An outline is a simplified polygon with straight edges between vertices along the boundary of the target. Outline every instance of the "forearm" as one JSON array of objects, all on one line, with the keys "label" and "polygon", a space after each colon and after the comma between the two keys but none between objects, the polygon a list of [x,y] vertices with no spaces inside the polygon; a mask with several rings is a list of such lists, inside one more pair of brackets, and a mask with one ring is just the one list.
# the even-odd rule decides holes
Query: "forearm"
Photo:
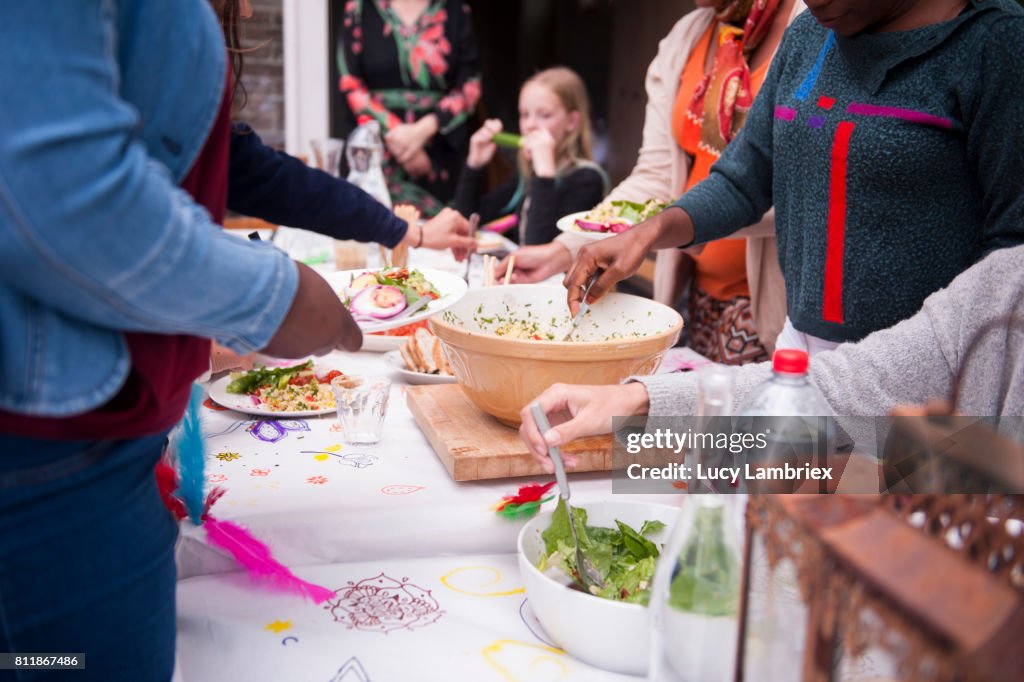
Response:
[{"label": "forearm", "polygon": [[279,224],[311,230],[339,239],[352,239],[364,242],[377,242],[392,247],[403,241],[408,226],[385,207],[354,185],[306,165],[296,158],[268,147],[246,126],[237,126],[232,135],[229,174],[228,206],[231,210]]}]

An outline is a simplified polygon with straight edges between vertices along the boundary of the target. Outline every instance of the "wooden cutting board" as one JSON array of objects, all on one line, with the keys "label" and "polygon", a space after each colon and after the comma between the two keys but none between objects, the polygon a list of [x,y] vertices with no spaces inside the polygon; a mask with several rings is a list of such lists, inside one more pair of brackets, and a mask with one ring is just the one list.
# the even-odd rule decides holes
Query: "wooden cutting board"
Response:
[{"label": "wooden cutting board", "polygon": [[[406,391],[408,405],[417,422],[455,482],[463,481],[537,475],[547,475],[527,449],[515,429],[504,425],[472,404],[457,384],[409,386]],[[579,439],[563,447],[562,452],[578,457],[578,464],[568,470],[577,472],[594,471],[609,471],[611,467],[611,435]]]}]

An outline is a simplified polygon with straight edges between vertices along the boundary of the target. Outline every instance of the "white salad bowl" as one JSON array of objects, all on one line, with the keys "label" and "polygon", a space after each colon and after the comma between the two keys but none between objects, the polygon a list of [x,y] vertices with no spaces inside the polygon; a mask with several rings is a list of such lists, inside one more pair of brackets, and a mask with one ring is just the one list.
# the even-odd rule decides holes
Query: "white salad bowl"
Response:
[{"label": "white salad bowl", "polygon": [[[647,673],[650,646],[651,626],[648,608],[643,605],[610,600],[588,594],[571,587],[571,579],[554,568],[543,573],[536,567],[546,552],[542,534],[550,525],[553,512],[544,512],[528,522],[521,530],[517,544],[519,567],[531,608],[548,635],[569,654],[595,667],[624,674],[643,675]],[[648,521],[661,521],[667,526],[649,538],[660,546],[665,544],[671,533],[671,525],[678,514],[678,508],[659,504],[608,500],[603,502],[579,505],[588,513],[587,526],[615,528],[617,519],[638,530]]]}]

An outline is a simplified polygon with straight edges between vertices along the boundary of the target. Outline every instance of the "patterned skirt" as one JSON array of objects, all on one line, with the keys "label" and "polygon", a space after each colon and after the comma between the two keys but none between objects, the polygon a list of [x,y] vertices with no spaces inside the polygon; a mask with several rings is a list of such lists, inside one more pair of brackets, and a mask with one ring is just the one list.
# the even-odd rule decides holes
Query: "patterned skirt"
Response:
[{"label": "patterned skirt", "polygon": [[750,297],[740,296],[727,301],[718,300],[699,288],[693,287],[689,299],[689,347],[713,361],[727,365],[739,365],[770,360],[769,355],[760,341],[754,324]]}]

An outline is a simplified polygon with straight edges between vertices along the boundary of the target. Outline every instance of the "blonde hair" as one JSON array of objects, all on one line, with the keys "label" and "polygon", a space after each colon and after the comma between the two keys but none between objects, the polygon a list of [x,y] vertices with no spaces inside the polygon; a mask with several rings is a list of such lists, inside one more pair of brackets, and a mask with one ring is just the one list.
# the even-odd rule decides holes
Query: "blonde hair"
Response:
[{"label": "blonde hair", "polygon": [[[589,100],[586,87],[580,76],[570,68],[560,66],[546,69],[535,74],[524,83],[520,92],[530,85],[535,84],[545,87],[556,95],[567,112],[579,112],[579,122],[575,129],[567,134],[557,145],[555,159],[559,170],[580,160],[592,161],[592,137]],[[521,177],[526,178],[532,176],[532,166],[520,150],[519,161]]]}]

